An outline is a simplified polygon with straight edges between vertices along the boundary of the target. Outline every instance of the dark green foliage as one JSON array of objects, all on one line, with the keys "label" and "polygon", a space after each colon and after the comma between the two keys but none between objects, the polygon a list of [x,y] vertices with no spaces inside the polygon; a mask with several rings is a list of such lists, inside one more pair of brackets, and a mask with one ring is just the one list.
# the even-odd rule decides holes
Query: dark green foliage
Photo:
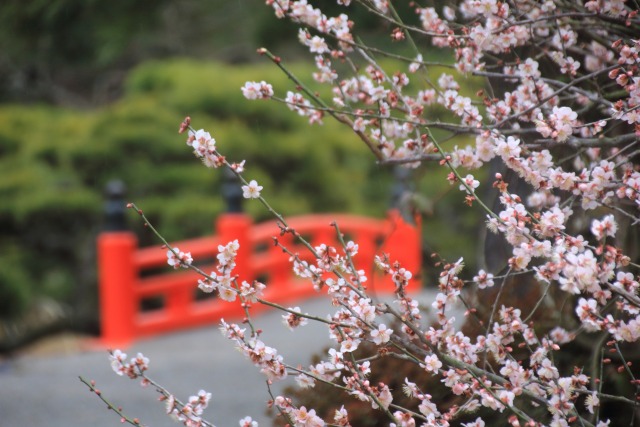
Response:
[{"label": "dark green foliage", "polygon": [[[124,180],[128,188],[127,199],[140,205],[168,239],[175,240],[211,233],[213,218],[226,208],[220,194],[221,172],[201,166],[185,144],[186,135],[177,135],[178,124],[186,114],[191,116],[194,127],[207,129],[216,139],[220,151],[231,161],[247,160],[247,179],[255,179],[265,187],[264,193],[274,208],[286,215],[333,211],[358,213],[376,217],[383,216],[391,199],[392,167],[376,165],[372,155],[350,130],[327,117],[323,126],[308,126],[307,121],[273,102],[244,100],[239,89],[248,80],[267,80],[273,84],[277,96],[284,97],[295,86],[277,68],[269,64],[236,67],[187,59],[149,62],[135,69],[127,78],[122,100],[98,110],[80,111],[43,106],[29,107],[10,105],[0,108],[0,170],[4,171],[0,186],[0,245],[12,245],[16,252],[12,262],[2,262],[2,269],[20,269],[21,273],[0,275],[0,287],[18,300],[43,293],[77,305],[85,304],[86,289],[95,283],[94,239],[102,224],[103,188],[112,179]],[[450,192],[443,169],[435,164],[423,170],[418,188],[423,198],[410,201],[414,209],[427,215],[423,224],[428,248],[448,256],[469,234],[475,223],[459,212],[473,213],[460,202],[457,187],[452,190],[453,203],[441,204],[440,199]],[[138,234],[143,245],[159,243],[132,213],[128,223]],[[245,210],[261,221],[269,215],[257,202],[245,202]],[[450,210],[437,222],[428,214],[432,207]],[[299,76],[308,76],[312,70],[307,66],[292,67]]]},{"label": "dark green foliage", "polygon": [[120,95],[119,87],[123,75],[136,64],[148,59],[179,55],[203,58],[216,58],[236,62],[244,62],[255,57],[255,47],[261,43],[254,39],[255,20],[268,18],[272,13],[262,0],[184,0],[177,2],[162,0],[115,0],[109,1],[87,0],[3,0],[0,14],[0,101],[42,101],[66,105],[81,105],[102,103]]},{"label": "dark green foliage", "polygon": [[5,0],[0,16],[0,33],[5,40],[11,40],[8,54],[19,55],[26,60],[35,60],[36,55],[41,56],[40,60],[51,63],[81,63],[110,61],[124,50],[132,37],[144,31],[150,31],[152,24],[158,20],[158,15],[165,1],[147,0],[133,2],[124,0],[105,2],[90,0],[59,0],[55,1],[43,0]]},{"label": "dark green foliage", "polygon": [[20,256],[25,254],[17,248],[15,243],[11,242],[5,242],[0,258],[0,320],[13,317],[23,312],[26,308],[30,298],[28,285],[29,283],[29,276],[25,270],[17,267],[24,265],[24,261]]},{"label": "dark green foliage", "polygon": [[[102,109],[84,112],[43,106],[29,108],[13,105],[0,107],[0,170],[4,171],[0,185],[0,244],[3,248],[0,266],[1,316],[17,315],[31,298],[45,294],[78,306],[85,303],[77,300],[81,288],[94,279],[95,260],[89,255],[102,222],[103,190],[109,180],[122,179],[128,187],[127,199],[139,204],[168,239],[175,240],[212,233],[213,219],[226,208],[220,194],[221,171],[207,169],[198,162],[185,143],[186,136],[177,134],[178,125],[185,115],[191,114],[194,127],[208,129],[217,140],[220,151],[233,161],[247,160],[247,178],[258,180],[275,208],[287,215],[323,211],[351,211],[382,217],[387,207],[387,170],[376,170],[370,154],[347,130],[330,121],[325,126],[310,128],[304,119],[270,102],[245,100],[240,93],[240,86],[259,75],[284,89],[292,86],[275,68],[228,67],[213,63],[181,60],[164,62],[152,62],[138,68],[128,77],[124,99]],[[144,244],[158,244],[157,240],[144,231],[138,218],[132,213],[127,219]],[[245,202],[245,209],[259,220],[268,215],[256,202]],[[375,200],[367,199],[366,194],[379,194]]]}]

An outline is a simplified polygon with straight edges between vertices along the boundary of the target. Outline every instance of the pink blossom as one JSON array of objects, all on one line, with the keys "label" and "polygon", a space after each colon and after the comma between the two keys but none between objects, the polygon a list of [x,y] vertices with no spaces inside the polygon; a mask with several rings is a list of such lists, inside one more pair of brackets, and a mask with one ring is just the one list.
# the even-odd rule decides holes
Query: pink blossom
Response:
[{"label": "pink blossom", "polygon": [[351,257],[355,257],[353,256],[357,255],[359,249],[359,245],[352,241],[348,241],[345,247],[345,253],[349,255]]},{"label": "pink blossom", "polygon": [[409,66],[409,70],[411,73],[415,73],[419,68],[420,67],[423,60],[422,54],[418,54],[415,59]]},{"label": "pink blossom", "polygon": [[464,184],[466,184],[466,186],[461,184],[459,187],[460,191],[465,191],[470,194],[473,194],[475,189],[479,187],[480,183],[479,181],[475,179],[473,175],[469,174],[463,179]]},{"label": "pink blossom", "polygon": [[235,289],[228,286],[220,286],[218,289],[218,296],[223,300],[229,302],[234,302],[238,293]]},{"label": "pink blossom", "polygon": [[260,197],[260,193],[263,188],[262,186],[258,185],[257,181],[256,180],[252,180],[247,184],[249,185],[243,185],[242,187],[243,193],[243,197],[246,198],[258,198]]},{"label": "pink blossom", "polygon": [[506,140],[502,139],[498,140],[495,150],[495,153],[500,156],[506,161],[510,158],[515,157],[519,157],[521,151],[520,144],[520,140],[509,136]]},{"label": "pink blossom", "polygon": [[188,268],[191,264],[193,260],[189,252],[182,252],[176,247],[168,250],[167,253],[167,263],[175,269],[180,268],[178,267]]},{"label": "pink blossom", "polygon": [[258,427],[258,423],[251,418],[250,416],[247,416],[242,419],[239,422],[240,427]]},{"label": "pink blossom", "polygon": [[273,96],[273,90],[272,86],[264,81],[258,82],[246,82],[244,86],[241,89],[243,94],[246,98],[250,100],[263,99],[267,99]]},{"label": "pink blossom", "polygon": [[258,298],[263,297],[264,290],[266,289],[266,285],[260,282],[255,281],[251,284],[245,281],[243,281],[240,287],[240,295],[248,301],[253,303],[257,302]]},{"label": "pink blossom", "polygon": [[373,329],[370,333],[372,339],[375,344],[380,345],[389,342],[391,335],[394,330],[387,328],[385,324],[380,324],[377,329]]},{"label": "pink blossom", "polygon": [[494,275],[490,273],[486,273],[484,270],[480,269],[477,276],[474,276],[473,281],[477,284],[479,289],[485,289],[485,288],[494,286],[493,276]]},{"label": "pink blossom", "polygon": [[482,419],[478,417],[475,421],[468,423],[463,423],[462,426],[465,427],[485,427],[485,423]]},{"label": "pink blossom", "polygon": [[615,220],[613,215],[607,215],[601,220],[593,220],[591,227],[591,233],[595,236],[597,240],[602,240],[607,237],[615,237],[617,230],[617,224]]},{"label": "pink blossom", "polygon": [[324,39],[318,36],[313,36],[308,42],[308,44],[310,52],[315,53],[321,54],[326,53],[330,50],[329,49]]},{"label": "pink blossom", "polygon": [[592,414],[594,414],[594,407],[595,407],[599,406],[600,402],[598,397],[596,393],[594,392],[590,394],[589,394],[585,400],[585,405],[588,411]]},{"label": "pink blossom", "polygon": [[[286,326],[291,330],[293,330],[298,327],[306,325],[309,321],[304,317],[302,317],[293,313],[289,312],[288,314],[282,315],[283,321]],[[300,307],[288,308],[295,313],[301,313]]]},{"label": "pink blossom", "polygon": [[341,408],[336,410],[335,412],[334,419],[334,423],[339,426],[345,426],[349,425],[348,418],[348,414],[346,410],[342,404]]},{"label": "pink blossom", "polygon": [[360,339],[354,339],[348,338],[343,341],[342,340],[340,351],[342,353],[349,353],[355,351],[358,347],[360,343]]},{"label": "pink blossom", "polygon": [[299,387],[302,388],[313,388],[315,385],[315,380],[311,377],[308,376],[303,373],[302,373],[297,376],[296,376],[295,380]]},{"label": "pink blossom", "polygon": [[319,417],[316,414],[315,410],[312,409],[308,410],[303,406],[298,409],[295,409],[291,412],[293,413],[294,427],[320,427],[325,425],[324,421]]},{"label": "pink blossom", "polygon": [[442,367],[442,363],[435,354],[430,354],[432,355],[427,355],[424,360],[424,365],[420,365],[427,371],[432,373],[437,374],[439,369]]},{"label": "pink blossom", "polygon": [[218,252],[217,259],[220,267],[228,267],[233,268],[235,265],[235,258],[240,247],[237,239],[230,242],[225,245],[218,245]]},{"label": "pink blossom", "polygon": [[125,368],[127,355],[120,350],[116,348],[110,355],[109,360],[110,358],[112,368],[116,374],[122,376],[126,370]]}]

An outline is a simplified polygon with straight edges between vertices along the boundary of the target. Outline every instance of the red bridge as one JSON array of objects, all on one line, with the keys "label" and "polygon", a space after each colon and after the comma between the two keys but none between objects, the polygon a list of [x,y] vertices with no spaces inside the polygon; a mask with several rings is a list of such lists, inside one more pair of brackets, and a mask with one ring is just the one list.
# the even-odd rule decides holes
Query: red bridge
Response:
[{"label": "red bridge", "polygon": [[[191,271],[173,271],[167,265],[166,250],[160,246],[137,248],[137,238],[132,232],[103,232],[98,239],[98,254],[101,331],[101,343],[108,346],[126,345],[138,338],[216,322],[221,318],[241,318],[245,314],[238,300],[231,303],[215,298],[201,298],[212,294],[205,294],[197,288],[198,274]],[[248,281],[259,280],[267,285],[263,298],[279,304],[288,304],[317,294],[310,282],[299,279],[293,274],[288,255],[273,244],[272,236],[278,236],[280,242],[303,259],[312,260],[312,255],[289,234],[281,236],[275,221],[256,224],[245,214],[222,214],[216,222],[217,235],[172,243],[183,251],[191,253],[196,265],[208,272],[213,269],[218,245],[237,239],[240,245],[234,272],[239,275],[239,279]],[[355,260],[356,268],[365,270],[369,279],[366,285],[371,294],[393,292],[394,286],[390,278],[381,276],[374,268],[373,259],[376,254],[389,253],[392,261],[398,261],[416,276],[421,264],[420,226],[407,224],[396,210],[391,210],[385,220],[348,215],[321,214],[289,218],[287,223],[314,246],[324,243],[331,246],[338,246],[335,230],[330,224],[335,221],[347,240],[352,240],[360,246]],[[252,314],[267,307],[258,303],[253,305]]]}]

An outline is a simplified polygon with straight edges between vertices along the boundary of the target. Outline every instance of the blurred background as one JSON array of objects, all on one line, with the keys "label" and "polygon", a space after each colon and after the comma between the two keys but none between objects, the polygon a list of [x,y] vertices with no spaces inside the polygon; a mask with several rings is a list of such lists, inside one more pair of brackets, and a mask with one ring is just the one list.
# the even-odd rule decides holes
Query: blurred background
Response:
[{"label": "blurred background", "polygon": [[[247,178],[258,180],[273,207],[286,215],[316,212],[350,212],[383,218],[393,199],[401,199],[406,208],[423,216],[425,266],[434,250],[446,257],[467,256],[467,264],[473,267],[478,210],[465,207],[457,189],[446,184],[445,172],[434,163],[405,175],[402,188],[392,166],[380,166],[351,131],[327,119],[310,133],[308,123],[281,105],[245,100],[239,90],[246,80],[267,80],[281,97],[294,86],[277,68],[254,52],[263,45],[282,58],[305,81],[310,81],[314,59],[297,44],[297,27],[276,19],[263,0],[104,1],[92,0],[3,0],[0,13],[0,352],[11,352],[40,337],[63,330],[83,334],[98,334],[95,238],[105,227],[105,187],[114,180],[124,183],[126,199],[137,203],[169,241],[210,234],[214,218],[226,209],[221,193],[222,173],[200,166],[177,132],[180,122],[189,114],[194,127],[209,130],[228,159],[247,161]],[[391,47],[389,28],[380,28],[364,13],[350,10],[369,41]],[[143,246],[159,242],[143,228],[138,217],[129,213],[126,226],[136,232]],[[268,214],[257,204],[246,203],[245,209],[257,220],[266,219]],[[473,93],[478,85],[467,80],[462,92]],[[342,12],[335,4],[326,8],[328,16]],[[434,80],[446,70],[432,67]],[[400,11],[408,20],[415,19],[411,10]],[[432,118],[444,117],[444,111],[433,110]]]}]

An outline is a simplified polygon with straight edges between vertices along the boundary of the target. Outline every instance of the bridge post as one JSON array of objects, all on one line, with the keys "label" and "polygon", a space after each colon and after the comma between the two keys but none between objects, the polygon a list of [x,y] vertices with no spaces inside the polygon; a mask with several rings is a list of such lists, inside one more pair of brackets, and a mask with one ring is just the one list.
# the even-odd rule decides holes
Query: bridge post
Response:
[{"label": "bridge post", "polygon": [[[388,212],[387,219],[391,226],[391,232],[384,245],[383,252],[390,254],[392,263],[399,259],[402,259],[402,267],[411,272],[414,278],[420,273],[421,267],[421,229],[419,219],[415,225],[407,223],[398,209],[392,209]],[[418,283],[415,279],[413,282]]]},{"label": "bridge post", "polygon": [[243,192],[240,185],[240,181],[233,171],[225,167],[222,174],[223,180],[221,187],[221,193],[226,204],[228,213],[242,213]]},{"label": "bridge post", "polygon": [[134,264],[134,255],[137,245],[137,238],[130,232],[104,232],[98,238],[98,267],[100,287],[99,291],[100,301],[100,320],[102,341],[107,345],[125,345],[133,341],[135,334],[135,327],[134,320],[136,316],[134,285],[137,274]]},{"label": "bridge post", "polygon": [[136,303],[134,291],[134,285],[137,275],[134,259],[137,246],[137,238],[133,233],[125,230],[125,220],[124,183],[117,181],[112,181],[106,186],[107,200],[105,207],[105,230],[97,238],[97,251],[100,311],[101,342],[107,346],[125,345],[133,341],[135,334]]}]

